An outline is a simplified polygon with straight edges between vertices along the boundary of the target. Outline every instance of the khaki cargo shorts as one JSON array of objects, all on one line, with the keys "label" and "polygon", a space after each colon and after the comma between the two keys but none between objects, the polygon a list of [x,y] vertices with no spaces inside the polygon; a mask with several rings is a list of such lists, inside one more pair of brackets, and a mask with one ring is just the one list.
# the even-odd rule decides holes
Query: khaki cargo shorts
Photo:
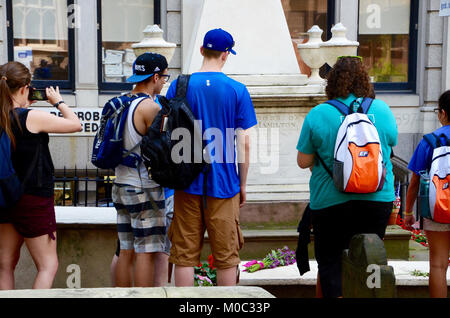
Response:
[{"label": "khaki cargo shorts", "polygon": [[223,199],[207,197],[207,209],[203,209],[203,200],[202,196],[189,194],[183,191],[175,191],[174,201],[174,217],[168,234],[172,244],[170,252],[169,262],[181,266],[190,267],[197,266],[200,262],[200,256],[203,245],[205,229],[207,230],[214,260],[214,266],[220,269],[226,269],[237,266],[240,262],[239,251],[242,247],[244,243],[242,232],[240,228],[239,217],[240,194],[228,199]]}]

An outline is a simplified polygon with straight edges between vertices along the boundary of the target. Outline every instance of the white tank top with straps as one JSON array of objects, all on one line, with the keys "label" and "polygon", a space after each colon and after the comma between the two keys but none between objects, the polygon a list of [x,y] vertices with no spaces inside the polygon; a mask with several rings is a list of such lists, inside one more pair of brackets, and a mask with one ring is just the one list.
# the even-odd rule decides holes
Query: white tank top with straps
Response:
[{"label": "white tank top with straps", "polygon": [[[149,178],[147,170],[143,162],[138,168],[139,170],[122,165],[119,165],[115,170],[116,178],[115,183],[129,185],[140,188],[152,188],[160,186],[155,182]],[[146,98],[144,97],[140,97],[133,101],[130,107],[124,131],[124,149],[131,150],[141,141],[143,136],[136,130],[133,119],[135,111],[140,102]],[[141,151],[139,146],[132,151],[141,157]]]}]

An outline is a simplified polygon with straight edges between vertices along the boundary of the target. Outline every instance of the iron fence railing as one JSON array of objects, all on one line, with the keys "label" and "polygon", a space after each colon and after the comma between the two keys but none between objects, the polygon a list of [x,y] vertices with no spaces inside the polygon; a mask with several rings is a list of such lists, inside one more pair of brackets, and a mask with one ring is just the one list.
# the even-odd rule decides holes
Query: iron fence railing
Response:
[{"label": "iron fence railing", "polygon": [[89,207],[87,206],[104,207],[113,206],[112,199],[112,187],[114,179],[114,170],[90,170],[86,169],[80,170],[76,168],[72,170],[67,170],[65,167],[63,170],[55,173],[54,182],[55,180],[55,205],[60,206],[80,206]]}]

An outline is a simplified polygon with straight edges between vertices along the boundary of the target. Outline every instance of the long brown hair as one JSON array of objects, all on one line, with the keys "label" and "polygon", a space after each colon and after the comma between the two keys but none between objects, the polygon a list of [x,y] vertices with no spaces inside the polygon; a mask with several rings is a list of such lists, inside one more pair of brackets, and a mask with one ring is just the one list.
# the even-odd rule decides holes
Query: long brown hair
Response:
[{"label": "long brown hair", "polygon": [[[13,111],[13,102],[12,95],[16,93],[21,88],[31,83],[31,73],[22,63],[16,62],[9,62],[0,66],[0,126],[6,133],[10,139],[14,149],[16,144],[11,125],[11,114],[16,115]],[[17,122],[17,116],[13,116]]]},{"label": "long brown hair", "polygon": [[327,75],[327,81],[326,92],[328,99],[334,99],[340,97],[345,98],[351,93],[358,97],[366,97],[375,98],[375,94],[372,83],[371,85],[370,78],[366,69],[360,58],[356,57],[341,57]]}]

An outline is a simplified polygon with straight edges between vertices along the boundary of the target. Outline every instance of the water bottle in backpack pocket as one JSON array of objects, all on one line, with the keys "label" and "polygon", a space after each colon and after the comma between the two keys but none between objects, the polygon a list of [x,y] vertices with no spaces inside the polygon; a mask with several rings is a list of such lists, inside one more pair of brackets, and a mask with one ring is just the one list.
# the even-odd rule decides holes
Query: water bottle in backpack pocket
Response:
[{"label": "water bottle in backpack pocket", "polygon": [[429,188],[430,180],[429,175],[427,171],[422,171],[420,172],[419,173],[420,179],[419,186],[418,201],[418,205],[419,213],[422,217],[431,219],[430,209],[429,202]]},{"label": "water bottle in backpack pocket", "polygon": [[428,200],[428,210],[424,209],[421,210],[421,215],[438,223],[450,224],[450,142],[446,136],[444,135],[437,136],[433,134],[424,135],[424,139],[432,146],[433,152],[432,161],[428,176],[429,187]]},{"label": "water bottle in backpack pocket", "polygon": [[[333,180],[334,184],[339,191],[347,193],[371,193],[379,191],[383,188],[386,175],[386,168],[383,158],[382,148],[378,132],[375,126],[369,118],[367,113],[373,101],[371,98],[364,98],[361,103],[356,99],[350,107],[337,100],[328,101],[327,103],[338,109],[345,117],[339,128],[335,144],[333,171],[329,173]],[[356,112],[353,111],[354,102],[360,104]]]}]

